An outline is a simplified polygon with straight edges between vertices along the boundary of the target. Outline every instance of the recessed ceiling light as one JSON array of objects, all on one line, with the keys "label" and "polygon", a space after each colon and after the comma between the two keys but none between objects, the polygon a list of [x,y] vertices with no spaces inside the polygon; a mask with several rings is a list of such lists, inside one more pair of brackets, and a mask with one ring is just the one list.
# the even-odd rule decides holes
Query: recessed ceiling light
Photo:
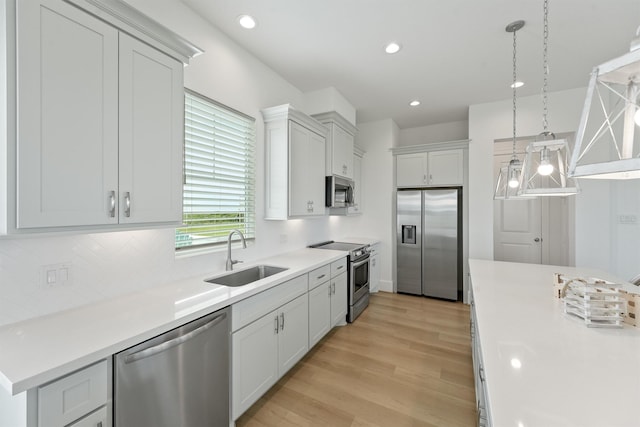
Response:
[{"label": "recessed ceiling light", "polygon": [[255,19],[252,16],[248,15],[242,15],[237,18],[238,23],[244,28],[247,29],[251,29],[255,28],[257,24]]},{"label": "recessed ceiling light", "polygon": [[409,104],[411,107],[415,107],[420,105],[422,103],[418,100],[414,100],[409,103]]},{"label": "recessed ceiling light", "polygon": [[510,87],[513,88],[518,88],[524,86],[524,82],[520,81],[516,81],[516,82],[511,84]]},{"label": "recessed ceiling light", "polygon": [[385,48],[385,52],[389,54],[393,54],[398,52],[399,50],[400,52],[401,47],[398,43],[392,42],[388,44],[387,44]]}]

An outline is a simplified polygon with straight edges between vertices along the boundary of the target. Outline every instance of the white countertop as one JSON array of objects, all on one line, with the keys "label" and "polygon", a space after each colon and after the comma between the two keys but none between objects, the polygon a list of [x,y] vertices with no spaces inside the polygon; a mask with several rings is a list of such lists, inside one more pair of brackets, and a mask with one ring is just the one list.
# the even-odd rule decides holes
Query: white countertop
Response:
[{"label": "white countertop", "polygon": [[330,250],[303,249],[260,260],[235,269],[240,270],[259,264],[288,267],[288,270],[244,286],[230,287],[205,283],[204,280],[224,273],[204,275],[160,286],[136,293],[17,323],[0,327],[0,384],[13,395],[52,380],[214,311],[234,303],[345,256],[346,252]]},{"label": "white countertop", "polygon": [[[579,319],[565,315],[561,301],[553,296],[553,273],[562,273],[570,277],[597,277],[621,284],[621,280],[601,271],[579,268],[473,260],[469,261],[479,336],[487,388],[487,396],[493,427],[551,427],[562,426],[589,427],[628,427],[640,425],[640,413],[637,408],[637,402],[640,397],[640,330],[625,324],[623,329],[589,328]],[[638,287],[625,283],[623,287],[638,294]]]}]

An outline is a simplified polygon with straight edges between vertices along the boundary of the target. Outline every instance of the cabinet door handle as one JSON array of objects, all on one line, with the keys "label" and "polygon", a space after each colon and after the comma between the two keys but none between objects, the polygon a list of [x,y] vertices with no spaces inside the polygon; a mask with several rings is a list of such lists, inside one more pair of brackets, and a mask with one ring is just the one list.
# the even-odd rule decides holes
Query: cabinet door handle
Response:
[{"label": "cabinet door handle", "polygon": [[277,314],[274,320],[275,320],[275,334],[278,334],[279,332],[279,322]]},{"label": "cabinet door handle", "polygon": [[131,199],[130,192],[125,192],[124,195],[125,210],[124,211],[125,217],[130,217],[131,211]]},{"label": "cabinet door handle", "polygon": [[96,426],[97,427],[103,427],[103,425],[102,421],[99,421]]},{"label": "cabinet door handle", "polygon": [[116,209],[116,198],[115,191],[110,191],[109,194],[109,216],[113,218],[115,217]]},{"label": "cabinet door handle", "polygon": [[281,313],[280,316],[281,323],[280,328],[281,332],[282,331],[284,330],[285,322],[285,318],[284,313]]},{"label": "cabinet door handle", "polygon": [[334,281],[331,285],[332,290],[332,294],[335,295],[335,283]]},{"label": "cabinet door handle", "polygon": [[423,183],[427,183],[427,177],[425,173],[423,176]]},{"label": "cabinet door handle", "polygon": [[331,285],[329,285],[328,288],[328,295],[331,296],[332,294]]}]

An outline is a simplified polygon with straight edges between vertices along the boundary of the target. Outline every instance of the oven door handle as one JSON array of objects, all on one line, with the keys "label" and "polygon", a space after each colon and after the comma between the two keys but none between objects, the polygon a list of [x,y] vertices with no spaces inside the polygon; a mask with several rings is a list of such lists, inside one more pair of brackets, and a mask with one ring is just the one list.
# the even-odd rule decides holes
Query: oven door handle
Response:
[{"label": "oven door handle", "polygon": [[356,268],[364,264],[369,262],[370,258],[370,256],[366,256],[366,258],[362,259],[357,262],[353,262],[352,264],[352,268]]}]

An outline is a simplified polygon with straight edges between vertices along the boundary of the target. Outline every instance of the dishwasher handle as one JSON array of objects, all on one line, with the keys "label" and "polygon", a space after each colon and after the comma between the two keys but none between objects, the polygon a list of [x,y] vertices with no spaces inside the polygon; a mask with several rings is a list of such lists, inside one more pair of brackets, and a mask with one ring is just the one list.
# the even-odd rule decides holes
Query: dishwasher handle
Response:
[{"label": "dishwasher handle", "polygon": [[162,352],[168,349],[179,345],[193,338],[217,324],[226,318],[227,314],[226,312],[220,314],[212,319],[207,323],[185,334],[170,340],[163,342],[152,347],[147,348],[128,355],[124,357],[124,363],[127,364],[132,363],[141,359],[149,357]]}]

